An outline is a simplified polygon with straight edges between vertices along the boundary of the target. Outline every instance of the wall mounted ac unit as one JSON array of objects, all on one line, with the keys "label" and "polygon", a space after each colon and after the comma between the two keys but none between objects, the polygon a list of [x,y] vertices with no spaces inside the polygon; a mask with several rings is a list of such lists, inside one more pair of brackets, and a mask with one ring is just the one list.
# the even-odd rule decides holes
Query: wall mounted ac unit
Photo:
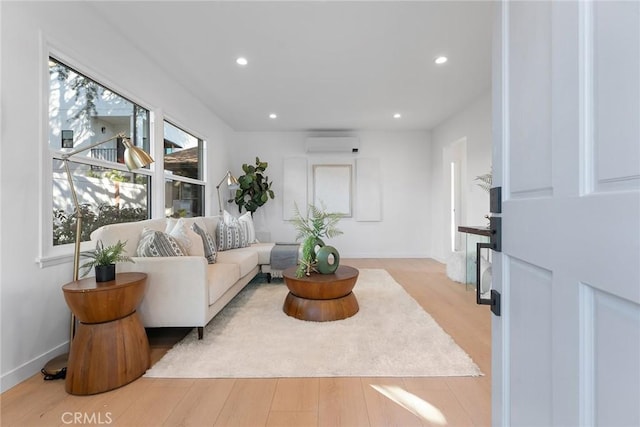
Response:
[{"label": "wall mounted ac unit", "polygon": [[360,142],[357,137],[309,137],[306,141],[306,151],[309,153],[328,153],[332,152],[355,153],[359,152]]}]

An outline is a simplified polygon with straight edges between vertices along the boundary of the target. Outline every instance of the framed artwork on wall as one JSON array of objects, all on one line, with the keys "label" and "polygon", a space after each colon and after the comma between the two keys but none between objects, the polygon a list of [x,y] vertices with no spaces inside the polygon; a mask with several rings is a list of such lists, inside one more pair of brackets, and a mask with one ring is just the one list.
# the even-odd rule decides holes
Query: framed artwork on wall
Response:
[{"label": "framed artwork on wall", "polygon": [[324,206],[327,212],[338,213],[346,217],[352,217],[352,164],[321,164],[313,166],[313,204],[318,207]]}]

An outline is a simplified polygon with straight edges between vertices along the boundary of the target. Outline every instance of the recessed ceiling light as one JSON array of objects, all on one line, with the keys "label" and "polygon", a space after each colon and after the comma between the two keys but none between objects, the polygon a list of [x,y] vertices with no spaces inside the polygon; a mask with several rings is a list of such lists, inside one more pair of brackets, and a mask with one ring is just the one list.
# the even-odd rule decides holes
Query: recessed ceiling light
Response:
[{"label": "recessed ceiling light", "polygon": [[271,119],[275,119],[277,118],[277,114],[273,113],[271,113],[270,115],[269,113],[269,118]]},{"label": "recessed ceiling light", "polygon": [[439,65],[446,63],[448,60],[449,59],[445,56],[439,56],[435,58],[434,62]]},{"label": "recessed ceiling light", "polygon": [[398,119],[402,117],[403,116],[399,113],[395,113],[393,116],[394,119]]},{"label": "recessed ceiling light", "polygon": [[236,60],[236,62],[238,65],[245,66],[248,64],[248,60],[246,58],[242,57],[238,57]]}]

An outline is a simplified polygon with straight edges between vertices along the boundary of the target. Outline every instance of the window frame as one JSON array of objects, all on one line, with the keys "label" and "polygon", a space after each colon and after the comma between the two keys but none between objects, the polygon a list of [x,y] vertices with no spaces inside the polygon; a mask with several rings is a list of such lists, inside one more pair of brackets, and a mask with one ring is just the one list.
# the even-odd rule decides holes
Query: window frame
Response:
[{"label": "window frame", "polygon": [[[156,130],[154,124],[156,119],[154,109],[134,96],[129,92],[96,71],[76,60],[52,48],[43,49],[42,62],[41,99],[43,100],[41,114],[43,124],[40,130],[41,147],[39,164],[41,173],[40,182],[40,243],[35,261],[43,268],[60,264],[66,263],[72,260],[74,249],[74,244],[70,243],[58,245],[53,245],[53,161],[62,159],[63,151],[52,148],[50,144],[50,124],[49,105],[50,77],[49,60],[52,59],[93,81],[131,103],[148,111],[149,131],[149,153],[155,160],[156,152]],[[163,195],[157,191],[157,175],[158,166],[153,163],[147,168],[135,170],[135,174],[148,176],[150,189],[147,193],[148,218],[157,217],[155,200]],[[92,166],[96,166],[130,173],[125,164],[97,159],[80,154],[69,158],[70,162]],[[84,251],[92,249],[92,242],[81,242],[80,249]]]},{"label": "window frame", "polygon": [[[136,174],[148,175],[151,190],[148,194],[149,218],[165,218],[165,181],[169,179],[202,186],[202,215],[208,215],[211,209],[210,184],[208,179],[209,167],[207,160],[209,141],[199,133],[170,117],[160,108],[152,106],[106,76],[76,58],[65,54],[63,50],[46,40],[42,45],[40,65],[41,73],[40,88],[42,100],[40,114],[41,125],[39,131],[40,139],[38,143],[39,189],[39,214],[38,247],[35,261],[41,269],[73,261],[74,244],[53,245],[53,159],[60,159],[62,151],[50,148],[49,101],[50,83],[49,58],[52,58],[113,92],[124,99],[149,111],[149,153],[155,161],[146,169],[137,170]],[[164,173],[164,121],[188,133],[201,141],[201,180]],[[88,157],[84,157],[80,163],[129,172],[124,164],[114,163]],[[91,242],[81,242],[81,251],[92,250]],[[76,155],[69,160],[76,163]]]},{"label": "window frame", "polygon": [[162,143],[164,147],[164,126],[165,122],[183,132],[188,134],[199,141],[200,165],[200,172],[201,178],[197,179],[169,173],[165,168],[164,161],[166,155],[163,148],[162,153],[162,178],[163,188],[162,192],[163,196],[163,216],[165,216],[166,202],[164,198],[165,191],[164,186],[167,181],[175,181],[194,185],[198,185],[202,187],[202,216],[206,215],[207,209],[207,201],[208,187],[206,178],[207,176],[207,164],[206,159],[207,145],[207,141],[196,132],[190,130],[176,121],[165,115],[161,121],[163,130],[162,139]]}]

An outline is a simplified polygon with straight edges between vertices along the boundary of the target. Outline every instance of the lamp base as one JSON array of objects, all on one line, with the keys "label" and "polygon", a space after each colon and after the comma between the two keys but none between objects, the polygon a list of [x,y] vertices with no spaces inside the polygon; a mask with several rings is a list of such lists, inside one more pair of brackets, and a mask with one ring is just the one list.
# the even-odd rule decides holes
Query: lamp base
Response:
[{"label": "lamp base", "polygon": [[44,376],[44,380],[64,379],[66,375],[66,370],[69,354],[65,353],[54,358],[47,362],[41,371]]}]

